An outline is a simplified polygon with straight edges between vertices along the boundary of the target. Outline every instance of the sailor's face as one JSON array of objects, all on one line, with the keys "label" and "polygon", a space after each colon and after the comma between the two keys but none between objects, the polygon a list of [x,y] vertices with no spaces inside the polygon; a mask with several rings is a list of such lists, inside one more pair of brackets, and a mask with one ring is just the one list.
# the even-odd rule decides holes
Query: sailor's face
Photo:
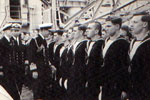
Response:
[{"label": "sailor's face", "polygon": [[59,40],[59,36],[58,33],[54,33],[54,41],[58,41]]},{"label": "sailor's face", "polygon": [[47,37],[48,37],[49,33],[49,31],[45,29],[41,31],[43,32],[42,33]]},{"label": "sailor's face", "polygon": [[24,40],[25,36],[25,34],[23,33],[21,33],[21,39]]},{"label": "sailor's face", "polygon": [[74,33],[77,33],[78,31],[78,27],[74,27],[73,30]]},{"label": "sailor's face", "polygon": [[68,36],[69,40],[70,40],[74,39],[74,35],[75,33],[74,32],[70,32],[69,34],[68,32]]},{"label": "sailor's face", "polygon": [[53,38],[53,36],[50,32],[48,36],[49,40],[52,40]]},{"label": "sailor's face", "polygon": [[132,34],[135,35],[140,33],[143,29],[143,22],[141,20],[141,16],[134,16],[131,21],[130,24],[130,29]]},{"label": "sailor's face", "polygon": [[127,32],[125,30],[121,29],[120,32],[121,37],[122,36],[126,36],[127,34]]},{"label": "sailor's face", "polygon": [[86,36],[89,38],[93,37],[95,33],[95,25],[94,24],[90,24],[88,27],[88,29],[86,31]]},{"label": "sailor's face", "polygon": [[115,25],[110,21],[106,21],[105,29],[106,33],[110,36],[113,36],[115,33],[117,29],[117,26]]},{"label": "sailor's face", "polygon": [[68,40],[68,34],[64,32],[62,36],[62,42],[64,42]]},{"label": "sailor's face", "polygon": [[30,39],[30,35],[29,34],[25,34],[27,35],[24,35],[24,40],[26,41]]},{"label": "sailor's face", "polygon": [[82,35],[81,36],[82,32],[81,30],[76,30],[78,31],[74,33],[74,38],[77,39],[81,37]]},{"label": "sailor's face", "polygon": [[9,37],[13,36],[11,35],[13,34],[9,31],[11,30],[6,30],[4,33]]},{"label": "sailor's face", "polygon": [[13,35],[14,36],[18,36],[22,33],[20,33],[20,29],[15,29],[11,30],[11,31]]},{"label": "sailor's face", "polygon": [[21,32],[26,33],[27,33],[29,32],[29,28],[27,27],[24,28],[23,29],[22,27]]}]

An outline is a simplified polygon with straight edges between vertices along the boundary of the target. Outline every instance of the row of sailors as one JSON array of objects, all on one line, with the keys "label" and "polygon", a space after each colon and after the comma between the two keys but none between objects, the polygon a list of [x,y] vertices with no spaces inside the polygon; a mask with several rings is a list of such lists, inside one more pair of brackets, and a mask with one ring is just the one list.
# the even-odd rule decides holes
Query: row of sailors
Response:
[{"label": "row of sailors", "polygon": [[[20,100],[21,89],[23,84],[29,87],[33,91],[35,100],[61,100],[59,99],[68,100],[97,100],[101,98],[101,100],[128,100],[126,99],[135,100],[149,100],[150,82],[149,76],[150,72],[149,66],[150,54],[150,39],[149,35],[150,25],[150,16],[142,13],[134,15],[131,21],[130,26],[130,30],[134,38],[132,40],[130,44],[129,39],[125,38],[125,36],[121,36],[120,31],[122,24],[122,19],[118,17],[113,16],[106,19],[106,23],[105,30],[107,34],[107,39],[102,38],[102,25],[98,22],[94,22],[92,26],[78,25],[74,26],[72,31],[67,33],[62,30],[48,31],[53,25],[49,25],[48,27],[42,26],[36,38],[32,38],[28,44],[29,45],[22,45],[19,36],[20,36],[19,31],[20,26],[16,24],[9,27],[4,28],[4,35],[0,41],[0,47],[1,45],[0,54],[1,64],[0,68],[1,84],[7,91],[11,95],[14,100]],[[49,35],[49,39],[47,42],[46,39]],[[11,35],[10,32],[10,28],[11,30]]]}]

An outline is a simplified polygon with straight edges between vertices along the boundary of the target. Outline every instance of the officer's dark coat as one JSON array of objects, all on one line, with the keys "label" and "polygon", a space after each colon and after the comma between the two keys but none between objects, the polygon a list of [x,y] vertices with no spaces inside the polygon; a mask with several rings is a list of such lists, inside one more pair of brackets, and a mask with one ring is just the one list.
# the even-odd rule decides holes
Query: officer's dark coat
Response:
[{"label": "officer's dark coat", "polygon": [[19,63],[18,53],[19,51],[19,45],[18,45],[16,40],[12,37],[10,38],[12,45],[12,65],[13,63],[14,67],[18,67],[17,66]]},{"label": "officer's dark coat", "polygon": [[13,62],[15,57],[14,56],[12,50],[13,52],[12,48],[13,50],[13,46],[11,41],[9,42],[5,37],[5,36],[1,39],[0,43],[1,49],[2,56],[1,54],[2,58],[1,60],[2,64],[4,73],[4,84],[2,84],[2,85],[12,97],[12,98],[16,100],[20,100],[20,98],[18,92],[18,88],[15,86],[17,86],[16,79],[16,68],[14,68],[14,62]]},{"label": "officer's dark coat", "polygon": [[128,55],[129,43],[124,39],[117,39],[116,41],[112,43],[107,51],[105,56],[104,59],[103,65],[100,72],[101,72],[101,77],[103,88],[103,99],[109,100],[112,99],[120,100],[121,92],[122,91],[126,89],[127,89],[128,85],[128,66]]},{"label": "officer's dark coat", "polygon": [[14,45],[13,46],[13,52],[15,52],[15,63],[17,76],[16,77],[19,90],[21,93],[22,88],[22,84],[23,85],[25,81],[24,82],[25,74],[25,64],[24,66],[25,62],[25,54],[26,50],[25,45],[22,44],[21,35],[20,35],[16,38],[18,38],[19,45],[16,40],[15,41],[13,37],[12,40],[12,41]]},{"label": "officer's dark coat", "polygon": [[21,36],[19,36],[19,50],[18,54],[19,60],[19,66],[20,64],[23,68],[24,67],[26,56],[26,45],[23,44],[21,38]]}]

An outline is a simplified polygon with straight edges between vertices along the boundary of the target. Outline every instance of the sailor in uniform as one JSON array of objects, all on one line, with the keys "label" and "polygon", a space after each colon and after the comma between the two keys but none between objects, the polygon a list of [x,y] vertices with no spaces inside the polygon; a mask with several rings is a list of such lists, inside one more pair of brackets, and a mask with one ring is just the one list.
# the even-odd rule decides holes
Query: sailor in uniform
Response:
[{"label": "sailor in uniform", "polygon": [[69,41],[68,43],[68,33],[64,32],[62,36],[63,41],[61,42],[64,42],[64,46],[60,49],[60,66],[59,71],[60,69],[60,75],[59,84],[61,88],[62,92],[61,95],[61,99],[66,100],[66,90],[64,84],[64,82],[66,78],[66,74],[68,70],[67,69],[67,60],[66,56],[67,58],[68,45]]},{"label": "sailor in uniform", "polygon": [[72,87],[71,84],[68,84],[68,81],[70,74],[71,71],[70,70],[72,65],[73,59],[73,52],[72,48],[74,44],[74,39],[75,41],[74,36],[74,31],[73,33],[71,29],[68,34],[68,39],[69,45],[68,43],[67,50],[66,59],[65,62],[66,60],[65,74],[64,72],[63,84],[66,91],[66,94],[64,98],[66,100],[70,100],[69,97],[70,99],[69,91]]},{"label": "sailor in uniform", "polygon": [[70,97],[69,99],[76,100],[81,100],[85,99],[85,73],[86,69],[85,64],[86,54],[87,40],[84,39],[85,34],[87,27],[88,26],[82,25],[80,26],[79,26],[77,31],[74,36],[75,41],[76,39],[75,43],[72,48],[73,54],[73,59],[72,66],[70,68],[70,74],[68,80],[68,88],[69,88],[68,90]]},{"label": "sailor in uniform", "polygon": [[89,27],[88,25],[87,34],[87,38],[90,39],[90,43],[88,47],[87,56],[86,66],[87,72],[86,70],[86,75],[87,79],[86,77],[87,92],[86,97],[87,95],[87,100],[98,100],[98,96],[101,91],[100,90],[101,82],[99,81],[101,81],[100,77],[99,77],[101,73],[100,72],[101,65],[103,64],[102,50],[104,41],[101,36],[102,36],[101,29],[102,31],[102,27],[100,22],[94,22],[92,25],[91,23]]},{"label": "sailor in uniform", "polygon": [[54,46],[55,42],[54,37],[55,30],[49,30],[49,31],[51,35],[51,41],[48,45],[48,51],[49,59],[49,63],[52,65],[54,65],[54,58],[53,60],[54,56],[54,52],[53,54]]},{"label": "sailor in uniform", "polygon": [[29,45],[30,45],[28,49],[28,56],[27,60],[28,58],[30,65],[30,74],[32,77],[32,84],[31,82],[32,86],[31,87],[33,91],[34,95],[34,99],[36,100],[40,99],[42,100],[47,98],[47,81],[49,77],[47,77],[48,73],[46,72],[50,70],[48,62],[48,58],[46,52],[47,47],[47,43],[45,39],[49,34],[48,29],[52,28],[52,24],[50,23],[47,24],[45,24],[39,25],[39,27],[41,31],[42,32],[38,34],[37,37],[32,39]]},{"label": "sailor in uniform", "polygon": [[55,94],[55,100],[57,100],[61,98],[61,92],[62,94],[61,90],[62,92],[60,85],[59,86],[59,81],[61,77],[60,72],[60,51],[63,46],[64,46],[64,41],[63,43],[62,39],[63,41],[62,36],[64,32],[63,30],[56,30],[54,34],[54,39],[55,43],[53,51],[54,55],[54,59],[53,57],[54,61],[54,66],[56,69],[55,85],[54,87],[55,89],[54,88]]},{"label": "sailor in uniform", "polygon": [[131,100],[149,100],[150,98],[149,91],[150,93],[150,86],[149,88],[150,81],[150,77],[149,79],[150,73],[150,66],[149,68],[150,62],[149,64],[150,60],[150,38],[149,34],[150,28],[150,15],[149,15],[145,12],[142,12],[135,14],[131,21],[130,28],[132,33],[135,38],[131,43],[130,46],[129,54],[130,58],[130,62],[129,71],[131,79],[131,89],[130,93],[131,97]]},{"label": "sailor in uniform", "polygon": [[29,87],[29,84],[31,83],[28,83],[30,79],[28,75],[29,71],[29,60],[27,60],[27,54],[28,56],[27,52],[28,54],[27,50],[29,46],[29,44],[31,40],[30,36],[29,29],[30,24],[28,22],[27,24],[23,24],[22,26],[20,38],[21,44],[20,43],[19,57],[20,57],[19,62],[20,65],[22,70],[21,69],[22,73],[21,71],[22,75],[22,82],[24,85],[25,86]]},{"label": "sailor in uniform", "polygon": [[105,29],[107,34],[109,34],[109,36],[105,41],[105,42],[103,50],[103,60],[104,58],[103,64],[101,70],[101,79],[103,87],[102,92],[102,100],[120,100],[122,92],[125,93],[128,85],[127,82],[128,84],[128,56],[129,42],[122,38],[120,38],[120,30],[122,23],[122,19],[118,17],[114,16],[108,16],[110,17],[106,18],[106,25]]}]

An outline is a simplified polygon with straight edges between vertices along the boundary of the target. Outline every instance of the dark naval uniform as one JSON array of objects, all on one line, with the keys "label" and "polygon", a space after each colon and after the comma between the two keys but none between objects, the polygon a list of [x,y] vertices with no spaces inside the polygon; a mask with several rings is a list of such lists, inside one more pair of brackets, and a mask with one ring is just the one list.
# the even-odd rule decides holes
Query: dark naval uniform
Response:
[{"label": "dark naval uniform", "polygon": [[63,46],[65,44],[62,43],[56,46],[55,44],[54,49],[54,65],[56,69],[56,78],[54,86],[55,90],[54,88],[55,94],[55,100],[59,100],[61,96],[61,88],[59,84],[60,76],[61,78],[60,71],[60,50]]},{"label": "dark naval uniform", "polygon": [[[48,90],[46,90],[47,84],[46,79],[47,81],[47,73],[46,73],[49,69],[48,64],[48,60],[46,56],[47,56],[46,53],[47,44],[45,39],[40,35],[37,35],[39,36],[35,39],[32,39],[30,43],[30,45],[28,49],[28,59],[31,64],[30,67],[30,74],[32,77],[32,81],[31,85],[32,84],[31,88],[33,89],[34,97],[34,99],[42,99],[46,97],[46,93],[44,93]],[[35,64],[37,65],[35,67],[34,63]],[[33,62],[34,64],[32,64]]]},{"label": "dark naval uniform", "polygon": [[63,84],[67,86],[66,97],[65,95],[66,100],[70,100],[71,96],[72,83],[71,83],[69,79],[71,74],[71,68],[73,61],[73,48],[72,50],[73,46],[74,45],[70,45],[68,48],[66,58],[66,69],[65,78],[66,80],[64,81],[68,80],[68,82],[66,85],[65,83]]},{"label": "dark naval uniform", "polygon": [[19,37],[19,45],[18,56],[19,60],[18,58],[18,63],[19,67],[18,65],[19,69],[18,67],[20,74],[20,84],[21,88],[22,86],[25,82],[25,66],[26,52],[26,45],[23,44],[21,40],[21,37]]},{"label": "dark naval uniform", "polygon": [[86,49],[85,51],[86,47],[87,41],[85,40],[81,42],[78,42],[74,45],[73,50],[73,62],[71,67],[70,68],[70,75],[68,81],[68,85],[70,85],[69,87],[71,88],[69,89],[68,90],[70,97],[70,99],[75,100],[84,100],[85,98],[85,85],[86,81],[85,76],[86,67],[85,62],[86,64],[85,60],[86,62],[85,58],[86,60]]},{"label": "dark naval uniform", "polygon": [[19,92],[16,79],[17,74],[16,71],[16,67],[14,63],[15,63],[14,60],[15,57],[13,49],[13,44],[11,40],[9,41],[6,37],[5,35],[1,40],[0,42],[2,57],[2,68],[4,72],[4,84],[2,86],[4,87],[14,100],[20,100]]},{"label": "dark naval uniform", "polygon": [[51,64],[52,65],[54,65],[54,54],[53,49],[54,51],[54,46],[55,42],[51,42],[48,47],[48,53],[49,57],[48,57]]},{"label": "dark naval uniform", "polygon": [[[128,85],[128,55],[129,43],[124,39],[119,38],[113,41],[108,39],[107,38],[105,45],[105,46],[103,50],[103,54],[104,60],[103,65],[100,72],[101,72],[101,78],[103,87],[102,94],[102,99],[105,100],[113,100],[111,99],[120,100],[121,98],[121,92],[123,91],[127,91],[124,89],[127,89]],[[108,43],[110,44],[107,44]]]},{"label": "dark naval uniform", "polygon": [[16,74],[16,79],[18,88],[20,93],[21,93],[23,82],[24,84],[24,77],[25,71],[24,66],[25,56],[24,52],[25,54],[25,48],[22,44],[20,37],[17,37],[16,40],[12,37],[11,39],[13,48],[12,53],[13,51],[13,62],[14,66],[16,69],[15,68]]},{"label": "dark naval uniform", "polygon": [[100,39],[102,40],[92,41],[91,41],[90,45],[89,45],[87,53],[88,55],[86,65],[87,66],[86,70],[87,68],[86,73],[86,78],[87,76],[86,81],[88,82],[87,85],[88,85],[87,88],[87,100],[98,100],[98,95],[100,92],[100,86],[102,85],[101,83],[100,74],[101,76],[100,69],[101,71],[101,66],[103,63],[102,51],[104,40]]},{"label": "dark naval uniform", "polygon": [[46,74],[45,79],[45,89],[46,87],[45,91],[45,95],[44,100],[47,100],[54,99],[54,88],[55,76],[55,72],[52,67],[53,62],[54,64],[53,57],[53,49],[55,42],[51,42],[50,44],[47,44],[46,53],[45,51],[46,55],[46,59],[48,63],[47,67],[48,66],[47,70],[45,70],[45,76]]},{"label": "dark naval uniform", "polygon": [[61,98],[64,100],[66,100],[66,90],[64,86],[64,82],[67,78],[67,74],[66,76],[67,70],[67,54],[68,48],[66,47],[62,47],[60,51],[60,74],[61,80],[60,78],[59,82],[61,86],[62,93],[61,94]]},{"label": "dark naval uniform", "polygon": [[130,62],[129,71],[131,79],[131,89],[130,87],[131,100],[149,100],[150,98],[150,94],[149,96],[150,90],[150,86],[149,88],[150,81],[150,77],[149,79],[150,75],[150,36],[145,37],[142,41],[140,41],[133,40],[133,42],[132,40],[130,47],[131,47],[129,52],[130,56]]}]

